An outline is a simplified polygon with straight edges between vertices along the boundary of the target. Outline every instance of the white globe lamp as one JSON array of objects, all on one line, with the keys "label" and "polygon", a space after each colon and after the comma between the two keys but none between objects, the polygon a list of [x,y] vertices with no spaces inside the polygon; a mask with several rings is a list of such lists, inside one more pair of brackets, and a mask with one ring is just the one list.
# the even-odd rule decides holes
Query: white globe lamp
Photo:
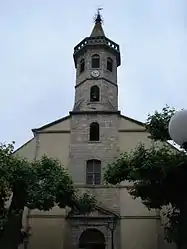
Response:
[{"label": "white globe lamp", "polygon": [[186,150],[187,150],[187,110],[183,110],[175,113],[170,120],[169,125],[169,133],[172,140],[176,143],[182,147]]}]

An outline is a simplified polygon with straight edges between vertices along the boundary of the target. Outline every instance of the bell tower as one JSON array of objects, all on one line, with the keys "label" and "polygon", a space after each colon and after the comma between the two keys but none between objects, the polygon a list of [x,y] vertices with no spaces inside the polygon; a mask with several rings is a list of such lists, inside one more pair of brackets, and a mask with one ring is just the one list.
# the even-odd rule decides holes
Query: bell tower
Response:
[{"label": "bell tower", "polygon": [[[118,125],[120,111],[118,111],[118,96],[117,73],[117,68],[120,64],[120,56],[119,45],[108,39],[105,35],[102,26],[102,19],[98,10],[95,19],[95,23],[91,35],[79,43],[74,49],[74,59],[76,70],[75,99],[74,107],[70,114],[71,118],[70,155],[69,167],[71,174],[74,183],[85,185],[89,187],[93,185],[101,185],[103,182],[103,169],[117,157],[119,152],[118,145]],[[94,169],[94,175],[88,171]]]},{"label": "bell tower", "polygon": [[[117,68],[120,64],[120,55],[119,46],[105,36],[102,26],[102,19],[99,10],[95,18],[95,23],[91,35],[80,42],[74,49],[74,59],[76,71],[75,100],[74,107],[70,114],[70,132],[69,163],[68,167],[75,187],[81,191],[87,191],[95,196],[98,206],[109,208],[112,212],[119,213],[120,208],[119,195],[119,191],[117,188],[106,186],[103,176],[107,165],[112,163],[118,158],[120,153],[119,142],[119,131],[120,111],[118,111],[118,96],[117,73]],[[106,248],[110,249],[110,236],[104,224],[106,221],[98,214],[98,220],[93,218],[91,214],[87,214],[88,225],[86,228],[92,227],[98,229],[98,225],[105,236],[107,245]],[[75,224],[72,218],[71,233],[71,244],[72,248],[78,248],[76,238],[80,238],[82,232],[81,227],[77,224],[85,222],[79,218]],[[120,234],[117,234],[117,238],[120,239]],[[98,244],[95,248],[99,248]]]},{"label": "bell tower", "polygon": [[120,64],[120,54],[119,45],[107,38],[104,33],[102,26],[102,18],[100,13],[98,9],[95,19],[95,23],[92,31],[90,36],[82,40],[74,49],[74,53],[73,55],[75,64],[76,72],[75,99],[73,110],[73,112],[94,111],[101,111],[114,112],[118,110],[118,96],[117,73],[117,68]]}]

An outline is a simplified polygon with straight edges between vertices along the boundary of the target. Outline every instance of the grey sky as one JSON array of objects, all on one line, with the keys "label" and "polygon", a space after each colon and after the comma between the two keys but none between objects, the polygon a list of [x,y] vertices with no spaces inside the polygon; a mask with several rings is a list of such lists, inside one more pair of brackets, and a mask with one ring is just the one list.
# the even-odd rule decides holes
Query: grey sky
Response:
[{"label": "grey sky", "polygon": [[68,114],[73,105],[74,97],[75,72],[72,55],[74,46],[86,36],[90,34],[93,24],[93,16],[97,7],[103,6],[104,26],[105,34],[120,45],[122,60],[122,64],[118,71],[119,91],[119,107],[124,115],[144,121],[148,113],[161,108],[166,104],[179,108],[187,108],[187,34],[186,30],[187,14],[187,7],[186,0],[116,0],[90,1],[82,0],[78,1],[72,0],[67,1],[59,0],[0,0],[0,109],[1,121],[0,125],[1,133],[0,142],[16,141],[16,147],[25,142],[32,137],[31,128],[35,128]]}]

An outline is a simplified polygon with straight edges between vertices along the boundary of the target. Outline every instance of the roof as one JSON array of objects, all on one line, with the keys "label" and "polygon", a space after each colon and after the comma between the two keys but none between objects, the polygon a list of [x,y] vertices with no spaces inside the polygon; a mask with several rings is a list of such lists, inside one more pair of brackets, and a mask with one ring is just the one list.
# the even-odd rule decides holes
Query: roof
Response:
[{"label": "roof", "polygon": [[[38,128],[31,129],[33,130],[32,131],[33,133],[38,132],[42,130],[50,127],[54,125],[64,121],[70,118],[70,115],[66,116],[51,122],[44,125]],[[142,122],[126,116],[120,114],[120,118],[121,117],[129,121],[139,125],[143,127],[145,127],[145,124]]]},{"label": "roof", "polygon": [[105,36],[102,26],[100,23],[96,23],[94,26],[94,27],[90,36],[91,37],[97,37],[100,36],[98,37]]},{"label": "roof", "polygon": [[[59,123],[64,121],[70,118],[70,115],[63,117],[51,122],[44,125],[38,128],[31,129],[35,136],[35,133],[42,131],[42,130],[53,126],[54,125],[59,124]],[[144,127],[145,127],[145,124],[144,123],[129,117],[119,114],[120,117],[125,119],[131,122],[141,126]],[[30,142],[35,138],[31,138],[30,140],[25,143],[21,146],[17,148],[14,152],[15,153]],[[174,146],[170,144],[170,146],[174,147]]]},{"label": "roof", "polygon": [[102,20],[99,10],[99,8],[95,19],[95,24],[91,34],[90,37],[105,36],[102,26]]},{"label": "roof", "polygon": [[34,137],[30,139],[22,145],[17,148],[13,151],[13,155],[14,154],[24,147],[25,146],[31,142],[34,138]]},{"label": "roof", "polygon": [[132,122],[133,123],[134,123],[143,127],[145,127],[145,123],[142,122],[134,119],[120,114],[120,118],[121,117],[127,120]]},{"label": "roof", "polygon": [[[70,118],[70,115],[66,116],[51,122],[44,125],[38,128],[31,129],[34,134],[43,130],[44,129],[48,128],[54,125],[59,124],[59,123],[64,121]],[[119,114],[120,117],[133,123],[141,126],[145,128],[145,123],[142,122],[134,119],[130,117],[124,116],[126,115]],[[30,140],[25,143],[21,146],[17,148],[14,152],[15,153],[30,142],[35,138],[31,138]],[[168,142],[166,142],[170,147],[178,151],[180,150],[177,148],[172,144]]]},{"label": "roof", "polygon": [[51,122],[44,125],[38,128],[36,128],[32,129],[32,131],[33,133],[38,132],[42,130],[50,127],[54,125],[64,121],[68,119],[69,117],[70,119],[70,115],[66,116]]}]

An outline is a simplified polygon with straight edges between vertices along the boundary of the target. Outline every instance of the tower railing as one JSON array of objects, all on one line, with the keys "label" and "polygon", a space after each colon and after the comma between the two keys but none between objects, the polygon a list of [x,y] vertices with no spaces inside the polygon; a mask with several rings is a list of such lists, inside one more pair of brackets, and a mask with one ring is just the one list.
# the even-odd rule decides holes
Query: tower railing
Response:
[{"label": "tower railing", "polygon": [[100,36],[96,37],[88,37],[81,41],[78,45],[74,47],[74,54],[78,52],[83,48],[88,45],[95,45],[93,44],[98,45],[96,44],[101,45],[105,45],[117,51],[115,52],[119,52],[119,45],[114,42],[106,37]]}]

